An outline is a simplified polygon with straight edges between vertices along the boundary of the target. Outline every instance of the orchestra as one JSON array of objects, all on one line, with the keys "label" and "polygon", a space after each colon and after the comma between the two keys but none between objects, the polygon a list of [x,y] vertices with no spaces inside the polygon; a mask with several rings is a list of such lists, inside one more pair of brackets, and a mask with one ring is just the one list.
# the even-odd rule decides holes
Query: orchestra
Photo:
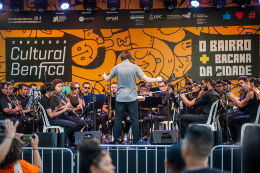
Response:
[{"label": "orchestra", "polygon": [[[181,90],[180,98],[175,84],[169,83],[164,79],[160,82],[156,83],[156,87],[150,87],[144,80],[136,84],[138,92],[138,116],[142,121],[139,131],[141,134],[141,140],[148,140],[152,130],[169,130],[181,128],[183,138],[187,129],[191,123],[206,123],[212,104],[219,99],[220,103],[218,114],[219,122],[224,136],[230,133],[230,137],[234,143],[238,143],[240,138],[240,131],[243,124],[249,122],[254,122],[256,117],[258,106],[260,102],[260,92],[258,89],[260,83],[259,79],[240,76],[237,81],[239,86],[233,85],[232,92],[229,88],[228,81],[216,80],[215,82],[209,77],[204,78],[201,82],[195,81],[186,83],[186,91]],[[65,133],[71,144],[75,143],[73,137],[75,132],[84,131],[91,131],[95,126],[97,131],[102,131],[103,141],[109,140],[115,121],[115,108],[112,108],[113,102],[117,96],[118,86],[117,82],[112,82],[111,85],[104,86],[104,94],[100,93],[95,93],[89,82],[85,82],[81,85],[78,81],[74,81],[69,85],[65,85],[61,79],[55,79],[50,83],[46,83],[40,86],[33,83],[29,85],[22,83],[16,84],[14,88],[13,83],[7,82],[0,82],[0,120],[9,119],[12,121],[20,121],[16,131],[23,133],[27,133],[42,132],[44,124],[38,108],[39,104],[43,106],[46,112],[50,124],[60,126],[65,128]],[[146,108],[142,108],[140,103],[149,97],[161,97],[161,107]],[[88,106],[92,103],[91,96],[92,94],[99,95],[103,95],[103,101],[101,110],[91,110]],[[122,138],[124,134],[128,134],[131,126],[131,121],[128,110],[126,109],[122,120],[124,123],[120,138]],[[176,122],[173,127],[168,127],[171,129],[160,129],[159,122],[167,122],[168,120]],[[240,96],[236,99],[235,92],[239,92]],[[93,111],[96,111],[96,117],[93,116]],[[182,109],[180,116],[178,109]],[[31,92],[33,88],[37,92]],[[34,105],[32,99],[36,100]],[[97,118],[94,125],[94,118]],[[33,122],[35,129],[32,128]],[[159,90],[155,91],[157,86]],[[182,106],[179,107],[180,101]],[[70,89],[65,91],[65,88]]]}]

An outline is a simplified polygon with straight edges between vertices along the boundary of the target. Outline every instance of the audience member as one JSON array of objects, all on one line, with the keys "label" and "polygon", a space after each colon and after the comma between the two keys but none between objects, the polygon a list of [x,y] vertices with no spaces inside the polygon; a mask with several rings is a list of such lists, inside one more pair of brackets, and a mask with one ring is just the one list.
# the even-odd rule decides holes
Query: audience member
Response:
[{"label": "audience member", "polygon": [[208,163],[208,158],[210,153],[213,146],[213,138],[212,131],[207,128],[208,127],[196,125],[192,125],[188,130],[184,139],[182,142],[182,156],[186,164],[185,171],[182,173],[219,173],[222,171],[214,169],[210,169]]},{"label": "audience member", "polygon": [[165,161],[165,165],[169,173],[179,173],[183,171],[185,167],[185,163],[183,159],[182,160],[181,151],[181,144],[177,143],[179,144],[174,144],[169,150],[168,148],[167,156],[167,160]]},{"label": "audience member", "polygon": [[115,167],[112,163],[112,160],[109,154],[109,153],[104,152],[102,148],[99,146],[99,142],[95,139],[85,139],[79,147],[78,149],[80,154],[80,162],[79,170],[80,168],[80,173],[114,173],[115,171]]}]

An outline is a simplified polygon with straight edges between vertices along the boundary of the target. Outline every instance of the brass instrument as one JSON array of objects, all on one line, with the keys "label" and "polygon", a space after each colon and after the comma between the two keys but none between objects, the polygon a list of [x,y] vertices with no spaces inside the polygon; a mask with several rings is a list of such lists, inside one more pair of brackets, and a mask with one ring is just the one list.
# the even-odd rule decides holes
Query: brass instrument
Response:
[{"label": "brass instrument", "polygon": [[[199,91],[190,91],[192,92],[182,93],[180,94],[185,94],[185,95],[197,92]],[[176,98],[180,96],[178,95],[175,96]]]},{"label": "brass instrument", "polygon": [[[16,107],[22,106],[19,104],[19,102],[16,97],[14,93],[12,93],[14,100],[13,102],[11,99],[12,102],[15,106]],[[23,110],[21,110],[19,111],[23,120],[23,121],[27,121],[27,119]],[[11,100],[9,92],[8,95]]]},{"label": "brass instrument", "polygon": [[112,105],[111,100],[112,102],[111,96],[112,98],[111,93],[109,97],[108,111],[108,115],[109,119],[112,119],[112,115],[113,111],[112,109]]}]

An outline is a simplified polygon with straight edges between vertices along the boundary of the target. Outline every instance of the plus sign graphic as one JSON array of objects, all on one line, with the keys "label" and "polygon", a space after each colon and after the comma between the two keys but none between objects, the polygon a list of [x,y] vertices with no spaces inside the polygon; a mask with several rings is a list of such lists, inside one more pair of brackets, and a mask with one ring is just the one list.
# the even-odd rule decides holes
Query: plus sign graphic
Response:
[{"label": "plus sign graphic", "polygon": [[200,62],[201,60],[204,65],[205,63],[206,65],[207,61],[209,61],[209,56],[208,58],[206,54],[203,54],[201,58],[200,56]]}]

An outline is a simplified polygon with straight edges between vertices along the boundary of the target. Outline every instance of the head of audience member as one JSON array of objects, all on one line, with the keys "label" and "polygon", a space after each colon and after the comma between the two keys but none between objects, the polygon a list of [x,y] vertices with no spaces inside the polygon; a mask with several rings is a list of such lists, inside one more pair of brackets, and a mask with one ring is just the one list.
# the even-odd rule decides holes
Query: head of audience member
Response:
[{"label": "head of audience member", "polygon": [[62,92],[62,80],[60,79],[54,79],[52,82],[52,83],[55,87],[55,92],[59,94]]},{"label": "head of audience member", "polygon": [[48,98],[53,95],[54,91],[55,91],[55,87],[52,83],[49,82],[45,83],[45,84],[41,86],[40,90],[41,94],[47,96]]},{"label": "head of audience member", "polygon": [[192,91],[197,92],[199,92],[201,89],[201,83],[198,81],[193,81],[192,90]]},{"label": "head of audience member", "polygon": [[147,85],[146,84],[142,84],[140,87],[140,94],[147,95],[148,89]]},{"label": "head of audience member", "polygon": [[163,80],[160,82],[158,82],[158,85],[161,92],[162,90],[162,93],[165,93],[167,89],[167,83],[165,79],[161,79]]},{"label": "head of audience member", "polygon": [[80,159],[79,164],[80,162],[79,170],[80,168],[80,173],[114,173],[115,171],[115,167],[112,163],[112,160],[109,154],[103,151],[102,147],[99,146],[99,142],[95,139],[84,139],[78,149],[80,154]]},{"label": "head of audience member", "polygon": [[215,83],[215,85],[216,83],[215,88],[218,93],[219,94],[223,93],[224,87],[223,86],[223,82],[221,80],[217,80]]},{"label": "head of audience member", "polygon": [[4,97],[5,99],[7,95],[7,84],[4,82],[0,82],[0,98]]},{"label": "head of audience member", "polygon": [[90,83],[88,82],[84,82],[82,85],[83,89],[83,93],[84,95],[88,95],[90,91]]},{"label": "head of audience member", "polygon": [[185,86],[186,87],[186,91],[191,91],[192,90],[192,86],[191,82],[187,82]]},{"label": "head of audience member", "polygon": [[173,84],[169,84],[168,86],[170,94],[171,93],[175,91],[174,86]]},{"label": "head of audience member", "polygon": [[250,77],[252,78],[248,78],[247,83],[247,89],[250,90],[257,89],[259,87],[260,83],[260,79],[258,78]]},{"label": "head of audience member", "polygon": [[207,167],[208,166],[207,161],[208,156],[210,153],[213,146],[213,138],[212,131],[207,128],[208,127],[196,125],[192,125],[187,131],[185,135],[185,137],[182,143],[182,156],[185,161],[186,165],[186,168],[192,167],[190,166],[193,165],[193,167],[199,166],[203,167]]},{"label": "head of audience member", "polygon": [[18,90],[20,95],[24,97],[27,95],[28,88],[26,84],[22,83],[21,82],[18,86]]},{"label": "head of audience member", "polygon": [[80,86],[79,82],[75,81],[73,81],[70,86],[71,94],[76,95],[80,93]]},{"label": "head of audience member", "polygon": [[121,61],[128,60],[130,61],[134,59],[133,58],[131,52],[128,50],[124,50],[121,54]]},{"label": "head of audience member", "polygon": [[[2,169],[6,169],[6,168],[11,165],[10,164],[14,163],[20,159],[21,157],[22,151],[21,149],[22,145],[18,138],[13,138],[10,148],[9,152],[8,153],[5,158],[0,165],[0,170]],[[0,144],[4,141],[5,137],[5,135],[1,135],[0,138]]]},{"label": "head of audience member", "polygon": [[243,154],[242,153],[243,159],[243,173],[249,173],[258,172],[255,170],[260,170],[260,146],[260,129],[258,128],[253,130],[248,134],[246,135],[244,139],[244,143],[242,148]]},{"label": "head of audience member", "polygon": [[116,95],[117,87],[117,82],[113,82],[111,85],[111,88],[112,96],[115,96]]},{"label": "head of audience member", "polygon": [[185,163],[183,159],[182,160],[181,148],[181,144],[177,143],[179,144],[176,144],[172,145],[172,147],[168,149],[167,154],[167,160],[165,161],[165,165],[169,173],[179,173],[183,171],[185,167]]},{"label": "head of audience member", "polygon": [[213,82],[211,78],[210,77],[206,77],[202,80],[201,85],[202,89],[205,91],[207,91],[213,88],[212,85],[213,87]]},{"label": "head of audience member", "polygon": [[240,85],[244,85],[242,86],[244,87],[240,86],[241,91],[245,92],[246,90],[247,92],[247,87],[246,86],[248,78],[245,76],[241,76],[236,80],[238,80],[238,84]]},{"label": "head of audience member", "polygon": [[7,86],[7,93],[11,95],[13,94],[13,89],[14,91],[13,84],[10,82],[6,82]]}]

